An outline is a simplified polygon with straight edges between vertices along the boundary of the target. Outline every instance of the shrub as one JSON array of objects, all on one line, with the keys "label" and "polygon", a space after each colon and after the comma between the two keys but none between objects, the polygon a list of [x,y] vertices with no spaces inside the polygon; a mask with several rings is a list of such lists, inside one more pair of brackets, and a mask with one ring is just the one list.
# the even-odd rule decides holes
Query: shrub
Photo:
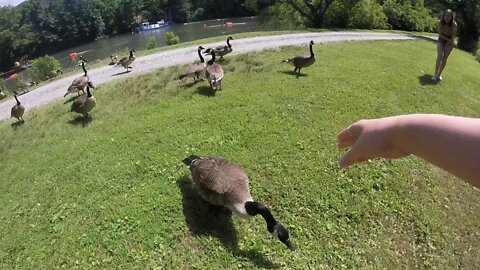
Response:
[{"label": "shrub", "polygon": [[382,7],[374,0],[360,0],[354,7],[348,23],[348,27],[355,28],[359,28],[374,29],[372,28],[380,29],[384,29],[388,28],[387,18],[383,11]]},{"label": "shrub", "polygon": [[146,49],[148,50],[153,49],[158,47],[157,41],[155,36],[152,36],[149,40],[147,44],[147,45]]},{"label": "shrub", "polygon": [[60,62],[53,57],[48,55],[45,56],[37,59],[33,61],[33,64],[30,70],[33,80],[37,81],[37,82],[46,80],[47,79],[52,77],[52,74],[55,74],[57,70],[58,70],[62,67],[61,66]]},{"label": "shrub", "polygon": [[480,49],[476,51],[476,59],[479,63],[480,62]]},{"label": "shrub", "polygon": [[178,44],[180,40],[179,36],[176,35],[172,32],[166,32],[166,37],[167,45],[171,45]]}]

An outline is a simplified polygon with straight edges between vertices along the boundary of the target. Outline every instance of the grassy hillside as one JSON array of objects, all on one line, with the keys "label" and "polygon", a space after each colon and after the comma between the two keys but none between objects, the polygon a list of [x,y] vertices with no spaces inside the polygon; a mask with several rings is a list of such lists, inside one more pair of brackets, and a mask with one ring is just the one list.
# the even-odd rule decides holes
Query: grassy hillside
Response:
[{"label": "grassy hillside", "polygon": [[[435,44],[427,41],[403,41],[399,42],[359,42],[316,45],[317,63],[297,79],[292,75],[290,66],[280,64],[281,60],[298,53],[306,54],[308,47],[293,47],[231,57],[223,64],[226,74],[223,90],[212,96],[206,82],[195,84],[173,80],[184,67],[172,68],[98,87],[95,91],[97,106],[90,121],[68,112],[70,103],[57,103],[27,114],[24,125],[12,125],[13,120],[0,123],[0,269],[39,269],[146,268],[171,269],[281,268],[298,269],[339,268],[457,268],[472,269],[480,267],[480,259],[477,254],[480,247],[480,195],[478,191],[418,159],[411,158],[394,161],[377,160],[346,170],[339,169],[336,162],[343,152],[337,149],[334,136],[346,126],[359,119],[417,112],[480,116],[479,80],[480,64],[466,53],[455,51],[443,76],[445,80],[436,86],[430,83],[435,54]],[[249,173],[252,196],[270,207],[274,214],[291,232],[292,241],[301,249],[294,254],[268,235],[264,221],[259,217],[248,220],[212,213],[191,186],[189,170],[180,161],[189,154],[225,156],[235,161]]]}]

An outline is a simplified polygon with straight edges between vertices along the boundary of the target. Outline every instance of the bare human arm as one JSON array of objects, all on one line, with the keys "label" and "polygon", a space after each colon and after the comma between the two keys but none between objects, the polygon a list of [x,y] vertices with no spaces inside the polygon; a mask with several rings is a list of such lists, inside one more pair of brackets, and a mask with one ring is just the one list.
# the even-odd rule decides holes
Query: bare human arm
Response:
[{"label": "bare human arm", "polygon": [[380,157],[392,159],[404,157],[410,155],[415,155],[447,171],[479,188],[480,186],[480,119],[428,114],[417,114],[413,115],[406,115],[370,120],[362,120],[352,125],[340,133],[337,138],[339,148],[351,148],[341,159],[339,163],[342,168],[371,159]]},{"label": "bare human arm", "polygon": [[456,47],[457,46],[456,42],[457,30],[457,23],[454,21],[452,25],[453,28],[452,31],[451,41],[450,41],[452,45]]}]

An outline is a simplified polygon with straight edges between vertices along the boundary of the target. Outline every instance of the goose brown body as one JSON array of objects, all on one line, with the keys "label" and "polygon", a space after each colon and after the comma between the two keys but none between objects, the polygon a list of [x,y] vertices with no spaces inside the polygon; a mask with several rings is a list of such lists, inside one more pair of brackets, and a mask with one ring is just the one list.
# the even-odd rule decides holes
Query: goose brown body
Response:
[{"label": "goose brown body", "polygon": [[63,96],[65,97],[69,94],[74,93],[76,93],[81,94],[79,93],[80,91],[84,92],[85,88],[88,84],[89,80],[89,78],[87,74],[87,71],[85,67],[85,62],[82,61],[82,68],[84,71],[84,75],[75,79],[69,87],[68,86],[67,93]]},{"label": "goose brown body", "polygon": [[190,167],[194,184],[201,197],[212,204],[227,207],[238,215],[243,216],[248,215],[244,209],[243,204],[248,201],[253,201],[249,189],[249,183],[247,174],[236,164],[223,158],[202,158],[195,161]]},{"label": "goose brown body", "polygon": [[195,81],[200,78],[201,73],[205,70],[206,66],[205,61],[201,53],[201,51],[205,49],[201,46],[199,46],[198,50],[198,54],[200,59],[200,63],[195,63],[187,67],[186,71],[182,74],[179,77],[180,80],[184,78],[188,78],[193,77]]},{"label": "goose brown body", "polygon": [[312,40],[310,43],[310,55],[304,56],[297,56],[293,58],[282,61],[284,62],[292,65],[296,68],[294,70],[296,73],[298,69],[298,73],[299,75],[301,69],[304,68],[308,67],[314,64],[316,60],[315,58],[315,54],[313,52],[313,47],[314,43]]},{"label": "goose brown body", "polygon": [[222,83],[224,75],[224,71],[221,65],[215,63],[216,58],[216,54],[215,53],[212,49],[209,49],[205,52],[212,55],[212,59],[207,63],[207,66],[205,70],[205,75],[211,86],[214,90],[220,89],[221,91],[222,87]]},{"label": "goose brown body", "polygon": [[229,41],[234,39],[232,37],[228,37],[227,40],[227,45],[225,46],[219,46],[214,49],[216,55],[220,57],[222,59],[224,58],[222,57],[232,52],[233,50],[233,49]]},{"label": "goose brown body", "polygon": [[24,122],[23,117],[23,115],[25,111],[25,107],[21,104],[16,95],[15,96],[16,104],[12,107],[11,112],[11,118],[17,118],[18,121]]},{"label": "goose brown body", "polygon": [[136,58],[133,53],[135,52],[135,50],[131,50],[129,56],[127,57],[125,57],[119,60],[117,65],[119,64],[123,66],[128,72],[132,67],[129,66],[134,62]]},{"label": "goose brown body", "polygon": [[95,97],[91,94],[89,85],[87,85],[87,94],[80,96],[73,102],[71,106],[71,110],[72,112],[76,112],[85,115],[83,116],[88,116],[88,112],[90,112],[96,105],[96,101]]}]

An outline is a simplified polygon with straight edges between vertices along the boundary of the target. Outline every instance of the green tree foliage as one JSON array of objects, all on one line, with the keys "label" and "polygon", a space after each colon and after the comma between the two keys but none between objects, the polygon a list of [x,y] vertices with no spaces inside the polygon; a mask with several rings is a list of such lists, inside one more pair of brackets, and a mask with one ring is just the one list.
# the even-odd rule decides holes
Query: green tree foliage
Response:
[{"label": "green tree foliage", "polygon": [[298,14],[304,19],[303,22],[307,27],[325,27],[326,17],[327,12],[329,8],[336,0],[318,0],[314,1],[310,0],[281,0],[277,1],[276,5],[285,7]]},{"label": "green tree foliage", "polygon": [[436,28],[436,22],[435,18],[431,16],[430,12],[424,5],[423,0],[385,0],[383,6],[384,12],[388,18],[388,22],[393,29],[398,29],[412,31],[434,31]]},{"label": "green tree foliage", "polygon": [[158,47],[158,44],[155,36],[152,36],[149,40],[146,47],[147,50],[153,49]]},{"label": "green tree foliage", "polygon": [[388,28],[387,22],[387,18],[382,9],[382,6],[374,0],[361,0],[353,7],[348,26],[352,28],[360,28],[373,29],[375,28],[380,29],[384,29]]},{"label": "green tree foliage", "polygon": [[53,57],[48,55],[45,56],[37,59],[33,61],[33,64],[31,69],[30,69],[32,76],[33,80],[38,81],[43,81],[47,79],[52,77],[52,74],[55,74],[57,70],[61,68],[60,62]]}]

